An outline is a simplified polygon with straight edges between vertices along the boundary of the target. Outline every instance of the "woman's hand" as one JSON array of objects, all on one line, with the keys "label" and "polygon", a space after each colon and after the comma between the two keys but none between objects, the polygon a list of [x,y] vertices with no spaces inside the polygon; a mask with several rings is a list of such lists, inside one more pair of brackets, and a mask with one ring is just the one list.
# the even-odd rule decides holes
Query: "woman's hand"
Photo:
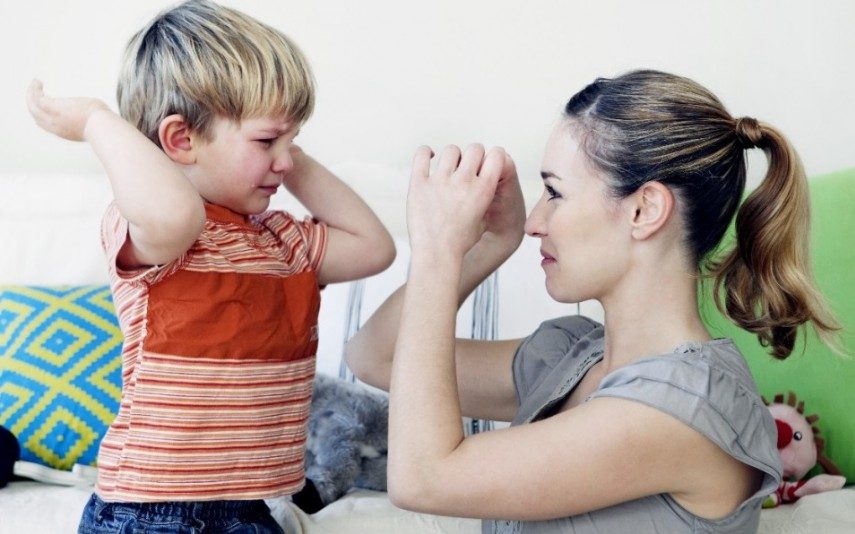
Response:
[{"label": "woman's hand", "polygon": [[485,217],[494,200],[500,178],[506,166],[506,157],[503,148],[493,148],[485,154],[482,144],[472,144],[462,154],[459,148],[453,145],[446,147],[441,153],[435,170],[431,173],[430,164],[433,154],[429,147],[420,147],[415,154],[407,202],[407,217],[410,242],[413,252],[435,253],[461,259],[492,225],[493,230],[501,232],[507,231],[508,222],[495,211],[489,219]]},{"label": "woman's hand", "polygon": [[514,251],[524,236],[524,226],[526,217],[524,200],[515,165],[511,157],[505,153],[504,163],[493,199],[486,212],[484,220],[484,232],[478,244],[497,243],[508,248],[508,255]]},{"label": "woman's hand", "polygon": [[103,101],[97,99],[81,97],[63,98],[55,98],[49,97],[44,94],[42,82],[35,79],[30,85],[27,92],[27,100],[28,108],[35,121],[41,128],[62,138],[74,141],[85,141],[85,129],[90,116],[97,110],[110,110]]}]

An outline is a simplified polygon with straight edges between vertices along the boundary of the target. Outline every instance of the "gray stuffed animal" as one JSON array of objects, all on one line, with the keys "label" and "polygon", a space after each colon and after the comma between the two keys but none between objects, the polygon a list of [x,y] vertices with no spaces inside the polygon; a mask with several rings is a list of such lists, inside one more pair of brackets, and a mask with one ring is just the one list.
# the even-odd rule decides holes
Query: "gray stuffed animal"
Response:
[{"label": "gray stuffed animal", "polygon": [[388,395],[378,390],[318,373],[315,378],[309,419],[306,458],[306,486],[292,497],[292,502],[308,513],[314,513],[337,499],[353,487],[386,491],[386,474],[388,419]]}]

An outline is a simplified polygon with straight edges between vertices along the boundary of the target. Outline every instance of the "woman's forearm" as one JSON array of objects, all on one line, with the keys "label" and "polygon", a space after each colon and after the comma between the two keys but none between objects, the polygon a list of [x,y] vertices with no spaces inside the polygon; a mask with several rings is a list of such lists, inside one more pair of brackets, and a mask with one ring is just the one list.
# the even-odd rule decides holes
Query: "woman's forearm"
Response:
[{"label": "woman's forearm", "polygon": [[460,258],[450,258],[440,254],[435,255],[414,253],[411,263],[411,275],[403,301],[399,335],[395,345],[395,361],[393,365],[390,390],[388,479],[390,495],[410,501],[418,498],[421,484],[430,478],[432,467],[455,449],[463,439],[454,354],[454,340],[455,318],[459,297],[456,289],[461,278],[462,262]]},{"label": "woman's forearm", "polygon": [[[393,293],[372,315],[348,342],[345,347],[345,358],[348,365],[359,379],[374,386],[386,390],[390,389],[391,369],[407,283]],[[457,307],[461,306],[468,296],[513,253],[520,241],[517,236],[503,237],[487,234],[465,255],[457,295]]]}]

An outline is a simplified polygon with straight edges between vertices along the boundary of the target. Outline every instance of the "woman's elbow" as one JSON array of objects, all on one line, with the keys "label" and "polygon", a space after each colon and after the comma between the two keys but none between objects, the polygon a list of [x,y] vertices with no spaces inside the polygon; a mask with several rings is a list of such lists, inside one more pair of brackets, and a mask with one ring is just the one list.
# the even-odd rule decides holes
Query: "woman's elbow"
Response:
[{"label": "woman's elbow", "polygon": [[[444,482],[450,479],[444,475],[443,466],[438,463],[425,461],[418,458],[419,454],[413,451],[409,454],[396,454],[391,451],[387,464],[387,490],[391,502],[397,507],[411,511],[430,514],[451,515],[456,510],[454,500],[459,498],[459,494],[455,492]],[[399,447],[396,453],[404,453]]]},{"label": "woman's elbow", "polygon": [[399,508],[415,512],[429,513],[433,510],[430,504],[430,496],[420,484],[413,480],[404,480],[390,473],[387,482],[387,490],[390,501],[393,505]]},{"label": "woman's elbow", "polygon": [[376,274],[384,271],[392,265],[397,255],[397,251],[392,237],[387,232],[383,237],[373,244],[370,250],[373,260],[371,268],[373,272],[372,274]]},{"label": "woman's elbow", "polygon": [[389,387],[388,381],[385,382],[381,379],[383,374],[379,372],[383,362],[371,361],[370,354],[366,354],[364,350],[360,347],[361,343],[351,340],[346,343],[344,348],[343,357],[347,366],[353,373],[356,378],[365,383],[371,386],[388,391]]},{"label": "woman's elbow", "polygon": [[404,492],[393,488],[390,483],[388,486],[388,494],[390,502],[396,507],[405,510],[416,512],[419,511],[412,507],[410,503],[414,501],[412,498]]},{"label": "woman's elbow", "polygon": [[358,354],[359,350],[355,343],[351,338],[345,345],[343,351],[343,357],[347,366],[353,373],[355,377],[364,382],[366,382],[366,378],[365,368],[367,367],[364,363],[363,358]]}]

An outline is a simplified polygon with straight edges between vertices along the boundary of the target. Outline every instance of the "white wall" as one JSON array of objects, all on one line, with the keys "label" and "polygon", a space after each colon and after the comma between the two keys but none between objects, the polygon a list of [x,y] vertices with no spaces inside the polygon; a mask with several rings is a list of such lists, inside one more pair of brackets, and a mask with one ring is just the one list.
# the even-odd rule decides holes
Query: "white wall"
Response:
[{"label": "white wall", "polygon": [[[688,2],[678,0],[593,2],[550,0],[524,2],[509,0],[365,1],[224,0],[225,4],[241,9],[287,32],[303,47],[313,65],[319,86],[317,112],[299,138],[303,147],[333,166],[355,160],[405,168],[416,145],[479,142],[504,145],[517,159],[529,202],[537,194],[539,162],[549,129],[568,96],[599,75],[610,76],[635,67],[660,68],[693,77],[715,91],[735,114],[749,114],[778,125],[798,147],[811,175],[855,165],[855,59],[855,2],[787,0]],[[105,1],[1,0],[0,50],[4,79],[0,87],[0,171],[97,171],[98,163],[87,147],[48,137],[31,123],[24,105],[24,91],[31,77],[43,78],[47,91],[59,95],[87,94],[102,97],[112,105],[120,53],[128,37],[158,10],[173,3],[161,0]],[[376,184],[369,175],[353,184],[366,195],[403,195],[404,184]],[[763,157],[755,155],[758,169]]]},{"label": "white wall", "polygon": [[[298,138],[302,146],[338,171],[362,193],[400,237],[404,232],[404,199],[409,159],[418,144],[468,143],[476,140],[505,146],[517,160],[529,202],[540,192],[539,161],[549,129],[567,98],[598,75],[610,76],[635,67],[660,68],[693,77],[715,91],[735,114],[749,114],[779,126],[799,148],[810,175],[855,166],[855,30],[855,3],[846,0],[818,2],[771,0],[744,2],[625,1],[570,1],[442,0],[433,2],[310,0],[225,0],[229,4],[258,17],[289,33],[304,49],[313,65],[319,86],[317,112]],[[104,279],[97,236],[97,217],[110,192],[98,178],[100,167],[88,147],[59,140],[37,129],[26,114],[24,91],[31,77],[42,77],[49,92],[59,95],[85,94],[101,97],[112,104],[120,54],[127,38],[168,1],[116,1],[0,0],[0,65],[4,66],[0,99],[0,191],[17,198],[0,198],[0,215],[7,218],[0,283],[100,282]],[[536,242],[529,240],[501,271],[501,337],[524,335],[543,318],[577,310],[551,301],[545,293]],[[60,227],[44,231],[28,222],[29,206],[43,195],[63,196],[63,209],[50,208]],[[62,178],[32,175],[32,173],[94,173],[57,185]],[[48,256],[67,266],[60,273],[36,268]],[[86,213],[85,221],[74,227],[66,217],[76,214],[74,204]],[[761,155],[752,160],[755,178],[763,168]],[[374,292],[366,305],[373,308],[384,295]],[[597,318],[599,311],[588,302],[581,309]],[[279,194],[275,205],[288,206],[288,200]],[[12,179],[2,173],[26,173]]]}]

